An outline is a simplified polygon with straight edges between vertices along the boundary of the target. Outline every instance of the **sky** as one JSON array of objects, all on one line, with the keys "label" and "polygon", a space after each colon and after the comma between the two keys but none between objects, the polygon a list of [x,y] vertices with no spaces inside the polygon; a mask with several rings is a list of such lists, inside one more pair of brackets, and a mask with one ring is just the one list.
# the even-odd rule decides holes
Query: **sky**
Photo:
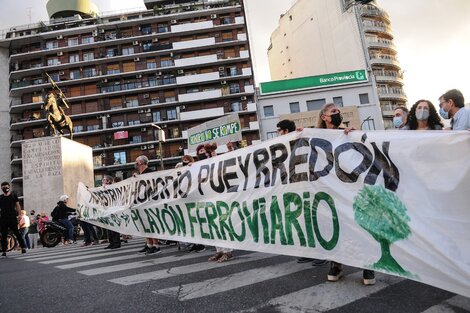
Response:
[{"label": "sky", "polygon": [[[410,106],[419,99],[428,99],[437,105],[439,96],[449,89],[456,88],[461,90],[466,98],[466,103],[470,103],[470,18],[470,0],[377,0],[378,5],[389,13],[398,53],[398,58],[404,71],[404,89],[407,94]],[[256,83],[270,81],[269,68],[267,58],[267,49],[272,31],[277,27],[280,14],[285,13],[296,0],[245,0],[252,53],[254,57],[253,61]],[[48,19],[46,8],[47,0],[0,0],[1,7],[0,16],[0,30],[15,26],[32,23]],[[93,0],[102,12],[140,8],[144,8],[143,0]]]}]

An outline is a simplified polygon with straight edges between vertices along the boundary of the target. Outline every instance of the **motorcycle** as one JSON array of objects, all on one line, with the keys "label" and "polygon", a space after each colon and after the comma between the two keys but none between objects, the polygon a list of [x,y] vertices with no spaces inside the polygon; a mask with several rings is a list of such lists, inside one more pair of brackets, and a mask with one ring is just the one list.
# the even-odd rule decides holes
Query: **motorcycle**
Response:
[{"label": "motorcycle", "polygon": [[[54,221],[43,221],[44,226],[40,232],[40,238],[41,242],[44,247],[53,247],[59,244],[62,240],[62,238],[66,238],[67,228],[58,222]],[[73,234],[74,239],[76,239],[80,232],[80,224],[76,218],[70,219],[74,227]]]}]

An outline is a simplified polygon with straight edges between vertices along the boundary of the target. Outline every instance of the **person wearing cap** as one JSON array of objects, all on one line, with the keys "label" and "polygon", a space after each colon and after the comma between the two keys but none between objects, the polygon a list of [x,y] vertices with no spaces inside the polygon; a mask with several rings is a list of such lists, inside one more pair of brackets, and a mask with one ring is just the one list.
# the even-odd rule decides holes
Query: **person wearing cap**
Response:
[{"label": "person wearing cap", "polygon": [[51,214],[60,224],[67,228],[67,231],[65,241],[66,244],[70,244],[73,243],[73,230],[74,226],[73,225],[68,218],[69,214],[73,214],[77,211],[67,206],[67,203],[69,198],[66,194],[59,197],[59,201],[54,209]]},{"label": "person wearing cap", "polygon": [[0,217],[1,239],[2,257],[6,257],[7,245],[7,241],[8,231],[11,230],[16,237],[22,249],[22,253],[26,253],[26,245],[19,232],[18,225],[20,217],[21,209],[18,198],[15,193],[12,192],[11,188],[10,183],[6,182],[1,182],[1,188],[2,192],[0,194]]}]

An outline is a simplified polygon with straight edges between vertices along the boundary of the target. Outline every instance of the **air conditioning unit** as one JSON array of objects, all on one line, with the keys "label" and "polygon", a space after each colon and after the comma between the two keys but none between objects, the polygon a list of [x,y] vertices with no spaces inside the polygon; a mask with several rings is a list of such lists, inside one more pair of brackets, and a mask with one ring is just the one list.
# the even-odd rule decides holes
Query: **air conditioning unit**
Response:
[{"label": "air conditioning unit", "polygon": [[153,37],[152,42],[158,42],[159,41],[158,38],[154,38]]},{"label": "air conditioning unit", "polygon": [[59,35],[55,38],[59,40],[64,38],[63,37],[62,35],[61,35]]},{"label": "air conditioning unit", "polygon": [[149,109],[146,109],[145,111],[146,113],[150,113],[151,111],[150,107]]},{"label": "air conditioning unit", "polygon": [[58,74],[60,75],[64,75],[65,74],[64,71],[59,71]]},{"label": "air conditioning unit", "polygon": [[243,101],[247,100],[247,97],[246,96],[242,96],[241,99]]},{"label": "air conditioning unit", "polygon": [[222,85],[226,85],[227,83],[227,81],[223,80],[225,81],[221,81],[221,83]]},{"label": "air conditioning unit", "polygon": [[101,81],[105,83],[108,82],[107,78],[103,78],[105,79],[101,79],[103,80]]},{"label": "air conditioning unit", "polygon": [[143,77],[141,76],[143,75],[139,74],[135,76],[137,77],[135,78],[139,78],[138,79]]},{"label": "air conditioning unit", "polygon": [[179,74],[184,74],[184,70],[181,69],[176,72]]},{"label": "air conditioning unit", "polygon": [[172,51],[170,54],[170,57],[173,57],[174,55],[174,53]]},{"label": "air conditioning unit", "polygon": [[154,147],[153,143],[152,145],[151,143],[149,146],[148,144],[148,149],[153,149]]},{"label": "air conditioning unit", "polygon": [[144,94],[143,97],[145,99],[149,98],[149,94]]},{"label": "air conditioning unit", "polygon": [[162,74],[161,70],[160,72],[159,70],[157,73],[156,71],[156,76],[161,76]]},{"label": "air conditioning unit", "polygon": [[133,45],[135,46],[139,45],[139,41],[133,41]]},{"label": "air conditioning unit", "polygon": [[140,61],[140,58],[139,57],[135,57],[134,60],[134,62],[136,62]]},{"label": "air conditioning unit", "polygon": [[58,51],[57,56],[62,56],[63,54],[63,52],[59,52]]},{"label": "air conditioning unit", "polygon": [[99,32],[101,33],[105,33],[105,29],[100,29]]},{"label": "air conditioning unit", "polygon": [[225,71],[225,68],[223,67],[219,67],[219,71]]},{"label": "air conditioning unit", "polygon": [[145,128],[144,126],[142,129],[141,127],[141,132],[146,132],[147,130],[146,126]]},{"label": "air conditioning unit", "polygon": [[147,148],[147,146],[146,145],[142,145],[141,148],[141,150],[146,150]]},{"label": "air conditioning unit", "polygon": [[211,14],[211,19],[213,19],[217,18],[217,14]]},{"label": "air conditioning unit", "polygon": [[145,110],[143,109],[141,109],[137,111],[139,112],[137,113],[141,114],[145,112]]},{"label": "air conditioning unit", "polygon": [[177,20],[171,20],[171,24],[177,24]]},{"label": "air conditioning unit", "polygon": [[99,31],[95,30],[92,32],[92,36],[96,37],[97,35],[98,37],[98,32]]}]

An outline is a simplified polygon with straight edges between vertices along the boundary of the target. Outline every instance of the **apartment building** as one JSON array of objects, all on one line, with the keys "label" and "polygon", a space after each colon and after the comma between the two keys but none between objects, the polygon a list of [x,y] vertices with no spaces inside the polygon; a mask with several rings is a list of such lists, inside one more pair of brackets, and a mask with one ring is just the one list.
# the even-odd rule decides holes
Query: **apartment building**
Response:
[{"label": "apartment building", "polygon": [[[175,165],[185,151],[187,143],[186,130],[208,120],[235,112],[239,114],[243,130],[244,143],[250,144],[259,138],[254,91],[253,75],[243,0],[144,1],[148,10],[106,15],[77,8],[62,7],[59,1],[51,0],[48,10],[51,20],[24,27],[13,27],[0,33],[0,73],[9,79],[1,80],[0,95],[3,99],[0,110],[9,113],[8,121],[2,116],[1,127],[7,129],[9,135],[0,137],[3,153],[1,162],[9,162],[12,182],[21,195],[22,174],[21,144],[26,140],[45,136],[45,113],[41,108],[50,85],[46,77],[46,71],[67,96],[70,107],[64,111],[73,119],[74,140],[93,147],[95,182],[106,173],[126,178],[131,175],[135,158],[144,153],[151,161],[151,167],[160,170],[160,156],[167,168]],[[152,124],[162,128],[165,133],[166,140],[160,152],[156,129]]]},{"label": "apartment building", "polygon": [[278,28],[271,34],[271,44],[268,50],[268,56],[272,80],[281,80],[363,69],[367,69],[379,97],[385,128],[392,128],[393,108],[398,105],[404,105],[408,101],[403,89],[403,74],[397,56],[397,49],[394,44],[390,16],[373,1],[366,5],[362,5],[353,0],[298,0],[280,19]]}]

